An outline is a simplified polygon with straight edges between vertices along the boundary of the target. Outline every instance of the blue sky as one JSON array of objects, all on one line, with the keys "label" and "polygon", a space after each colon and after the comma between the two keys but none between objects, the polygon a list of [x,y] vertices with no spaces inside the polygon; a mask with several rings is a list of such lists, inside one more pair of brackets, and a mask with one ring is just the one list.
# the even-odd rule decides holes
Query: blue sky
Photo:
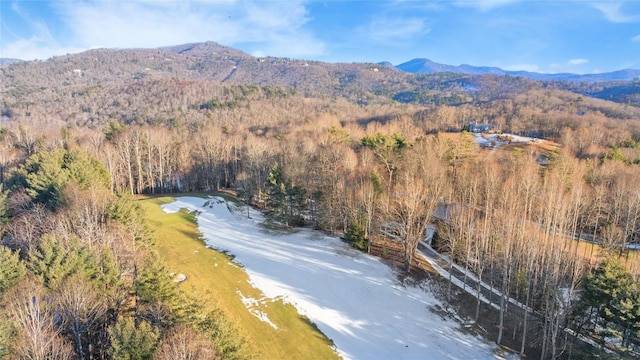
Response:
[{"label": "blue sky", "polygon": [[434,61],[454,65],[495,66],[510,70],[523,70],[552,73],[562,72],[585,73],[612,71],[627,68],[640,69],[640,0],[625,1],[545,0],[486,0],[424,1],[410,0],[380,1],[211,0],[189,1],[155,0],[133,1],[125,0],[81,1],[71,0],[0,0],[0,57],[30,59],[46,59],[52,56],[78,52],[93,48],[155,47],[211,40],[259,56],[277,56],[334,62],[370,62],[389,61],[396,65],[414,58],[427,58]]}]

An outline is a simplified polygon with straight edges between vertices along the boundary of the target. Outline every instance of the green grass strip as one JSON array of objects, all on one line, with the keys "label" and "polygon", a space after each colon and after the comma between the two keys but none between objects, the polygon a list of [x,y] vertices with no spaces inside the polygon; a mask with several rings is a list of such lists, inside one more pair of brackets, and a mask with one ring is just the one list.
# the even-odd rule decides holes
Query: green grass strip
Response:
[{"label": "green grass strip", "polygon": [[[226,255],[206,247],[197,228],[195,216],[184,210],[173,214],[166,214],[159,205],[174,201],[173,197],[154,197],[140,201],[154,230],[158,249],[170,271],[187,275],[187,280],[180,285],[182,289],[202,300],[211,309],[220,308],[228,318],[235,322],[242,333],[251,343],[257,358],[262,359],[340,359],[331,346],[332,342],[307,319],[299,314],[293,305],[283,303],[281,300],[266,299],[263,293],[250,284],[248,274]],[[261,300],[251,309],[264,313],[277,329],[252,314],[242,302],[241,296]]]}]

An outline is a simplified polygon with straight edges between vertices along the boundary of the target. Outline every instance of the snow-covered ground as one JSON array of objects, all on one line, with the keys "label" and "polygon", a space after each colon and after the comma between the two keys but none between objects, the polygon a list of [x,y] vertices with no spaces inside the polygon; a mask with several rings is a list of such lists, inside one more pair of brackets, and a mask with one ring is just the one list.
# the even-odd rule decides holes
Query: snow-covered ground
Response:
[{"label": "snow-covered ground", "polygon": [[[175,212],[182,208],[197,210],[198,226],[209,246],[230,252],[249,274],[251,283],[269,298],[280,298],[292,304],[318,326],[321,331],[333,340],[339,354],[346,359],[494,359],[504,357],[495,344],[460,331],[460,324],[442,317],[429,309],[441,304],[433,295],[421,289],[401,286],[392,270],[375,258],[353,250],[340,240],[315,231],[304,229],[292,234],[271,233],[260,226],[261,216],[256,212],[251,212],[251,219],[246,219],[246,212],[231,212],[224,201],[218,198],[209,200],[193,197],[180,197],[174,203],[163,205],[164,212]],[[262,320],[277,328],[264,314],[259,314]],[[249,305],[250,300],[242,299]]]},{"label": "snow-covered ground", "polygon": [[505,133],[506,134],[489,134],[473,133],[474,141],[482,146],[491,147],[498,147],[503,144],[514,143],[527,143],[543,141],[542,139],[528,137]]}]

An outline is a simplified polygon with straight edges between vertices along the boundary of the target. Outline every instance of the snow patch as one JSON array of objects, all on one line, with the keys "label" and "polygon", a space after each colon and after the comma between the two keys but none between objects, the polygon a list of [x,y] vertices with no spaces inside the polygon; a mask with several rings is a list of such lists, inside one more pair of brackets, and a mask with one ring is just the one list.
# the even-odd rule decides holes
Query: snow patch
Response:
[{"label": "snow patch", "polygon": [[434,314],[431,309],[444,307],[432,294],[420,288],[400,285],[396,272],[373,256],[355,252],[341,240],[309,229],[301,229],[293,234],[267,232],[259,225],[263,219],[260,213],[250,210],[250,218],[237,213],[221,199],[205,199],[193,197],[180,197],[175,202],[161,206],[167,212],[175,212],[183,208],[196,212],[199,230],[208,246],[225,251],[235,256],[234,261],[241,265],[249,275],[251,283],[269,299],[280,299],[295,306],[300,314],[310,319],[335,345],[337,352],[345,359],[487,359],[518,358],[506,353],[489,341],[460,331],[460,323]]},{"label": "snow patch", "polygon": [[263,322],[267,323],[272,327],[277,330],[279,328],[269,319],[267,314],[260,310],[260,306],[268,302],[272,302],[272,299],[268,299],[264,297],[260,299],[256,299],[249,297],[245,297],[238,289],[236,292],[240,297],[243,303],[247,309],[251,314],[255,316]]}]

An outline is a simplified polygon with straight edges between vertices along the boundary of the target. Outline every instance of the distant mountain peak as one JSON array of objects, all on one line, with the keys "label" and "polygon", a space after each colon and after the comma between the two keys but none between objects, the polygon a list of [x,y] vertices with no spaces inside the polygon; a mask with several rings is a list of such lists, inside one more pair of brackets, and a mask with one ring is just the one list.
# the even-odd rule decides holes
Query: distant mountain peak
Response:
[{"label": "distant mountain peak", "polygon": [[382,66],[390,68],[394,68],[395,70],[395,67],[391,62],[387,61],[381,61],[383,62],[378,62],[377,64]]}]

